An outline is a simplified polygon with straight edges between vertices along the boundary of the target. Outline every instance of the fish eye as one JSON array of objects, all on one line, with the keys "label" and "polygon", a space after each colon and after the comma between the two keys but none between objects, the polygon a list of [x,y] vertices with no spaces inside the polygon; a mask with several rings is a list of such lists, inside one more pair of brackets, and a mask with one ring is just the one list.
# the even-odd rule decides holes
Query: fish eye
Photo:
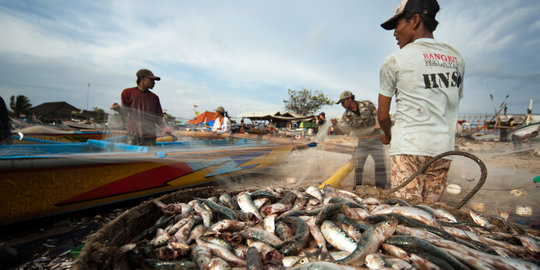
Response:
[{"label": "fish eye", "polygon": [[303,258],[299,261],[299,264],[303,264],[308,263],[309,259],[308,261],[308,258],[305,257]]}]

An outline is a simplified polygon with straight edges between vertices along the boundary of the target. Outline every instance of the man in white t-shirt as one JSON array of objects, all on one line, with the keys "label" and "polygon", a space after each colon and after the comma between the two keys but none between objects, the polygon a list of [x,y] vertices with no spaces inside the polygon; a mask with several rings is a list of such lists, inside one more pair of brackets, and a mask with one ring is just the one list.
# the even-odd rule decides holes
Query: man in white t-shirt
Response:
[{"label": "man in white t-shirt", "polygon": [[[433,33],[438,23],[435,18],[439,6],[436,0],[402,0],[398,7],[394,16],[380,25],[387,30],[393,30],[400,50],[386,58],[380,72],[380,84],[378,120],[384,133],[379,137],[384,144],[391,144],[389,152],[391,157],[391,186],[396,187],[405,181],[432,157],[441,153],[454,150],[455,131],[459,109],[459,102],[463,95],[463,82],[465,63],[459,52],[450,46],[434,39]],[[430,202],[440,201],[445,188],[451,159],[440,159],[434,163],[424,172],[403,188],[394,193],[399,197],[408,198],[417,197]],[[396,110],[393,127],[389,114],[392,96],[396,96]]]}]

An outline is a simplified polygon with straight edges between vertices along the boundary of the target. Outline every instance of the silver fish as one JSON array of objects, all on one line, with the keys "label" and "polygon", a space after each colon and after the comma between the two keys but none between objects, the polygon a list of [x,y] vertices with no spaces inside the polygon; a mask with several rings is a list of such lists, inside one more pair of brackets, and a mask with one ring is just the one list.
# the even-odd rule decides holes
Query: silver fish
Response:
[{"label": "silver fish", "polygon": [[263,221],[263,226],[264,230],[269,231],[267,232],[275,233],[275,220],[277,216],[277,214],[266,215]]},{"label": "silver fish", "polygon": [[339,228],[336,224],[331,221],[325,219],[321,226],[321,231],[326,241],[336,248],[351,253],[357,248],[357,243],[352,239],[347,236],[344,231]]},{"label": "silver fish", "polygon": [[162,228],[158,228],[156,232],[156,237],[150,241],[150,245],[154,247],[159,247],[164,245],[169,241],[170,237],[168,233],[163,229]]},{"label": "silver fish", "polygon": [[440,270],[440,267],[439,267],[433,263],[428,260],[421,257],[415,254],[411,254],[410,258],[415,268],[429,270]]},{"label": "silver fish", "polygon": [[381,244],[393,234],[398,224],[397,220],[393,219],[381,222],[366,230],[362,235],[361,239],[352,253],[347,257],[336,262],[343,263],[349,265],[360,265],[365,262],[365,258],[368,254],[376,252],[379,248]]},{"label": "silver fish", "polygon": [[219,196],[218,201],[223,205],[229,208],[230,209],[236,209],[236,205],[234,202],[234,201],[230,195],[226,193],[224,193]]},{"label": "silver fish", "polygon": [[264,198],[258,198],[253,200],[253,202],[256,208],[259,209],[264,206],[270,201],[268,197],[267,199],[266,197]]},{"label": "silver fish", "polygon": [[192,200],[194,201],[191,201],[193,207],[196,213],[200,215],[203,220],[204,225],[208,228],[211,226],[211,223],[213,216],[212,212],[209,210],[204,206],[197,200]]},{"label": "silver fish", "polygon": [[204,240],[196,239],[197,245],[200,245],[208,247],[213,255],[221,257],[221,258],[230,263],[231,263],[236,266],[243,266],[245,265],[245,261],[237,256],[236,255],[236,254],[229,250],[221,246],[203,241]]},{"label": "silver fish", "polygon": [[305,257],[299,256],[284,256],[282,260],[282,264],[285,268],[289,268],[292,267],[299,261]]},{"label": "silver fish", "polygon": [[190,253],[191,247],[185,243],[174,240],[173,241],[174,237],[171,237],[171,241],[169,241],[169,246],[176,251],[181,255],[184,256]]},{"label": "silver fish", "polygon": [[463,262],[479,270],[488,270],[493,268],[493,266],[480,258],[477,258],[460,251],[448,248],[441,248],[441,251],[442,250],[453,256]]},{"label": "silver fish", "polygon": [[189,217],[187,217],[179,220],[174,224],[168,228],[166,228],[167,233],[170,234],[174,235],[177,231],[189,221]]},{"label": "silver fish", "polygon": [[314,262],[309,262],[305,264],[300,265],[296,267],[291,268],[291,269],[304,270],[354,270],[358,268],[354,267],[348,266],[329,262],[321,261],[318,261]]},{"label": "silver fish", "polygon": [[333,251],[329,253],[333,259],[337,261],[338,260],[344,259],[346,257],[350,255],[350,252],[344,251]]},{"label": "silver fish", "polygon": [[246,223],[241,221],[228,219],[224,219],[217,222],[213,224],[210,228],[210,230],[214,232],[231,231],[239,231],[245,228],[246,224]]},{"label": "silver fish", "polygon": [[310,187],[306,188],[305,193],[306,193],[320,201],[324,200],[323,199],[323,197],[322,193],[318,187],[314,186],[308,186]]},{"label": "silver fish", "polygon": [[436,217],[437,218],[444,221],[452,222],[456,223],[457,222],[457,218],[452,214],[444,209],[443,209],[438,208],[434,209],[434,214]]},{"label": "silver fish", "polygon": [[394,206],[382,209],[372,212],[372,215],[381,215],[393,213],[401,215],[435,227],[440,227],[439,223],[436,220],[434,216],[425,211],[418,208],[413,207],[399,206]]},{"label": "silver fish", "polygon": [[408,261],[393,257],[389,256],[383,256],[383,260],[384,260],[386,266],[392,269],[401,270],[409,270],[414,269],[414,266],[407,262]]},{"label": "silver fish", "polygon": [[303,219],[304,219],[310,230],[311,235],[317,244],[318,247],[326,247],[326,240],[320,229],[315,223],[315,217],[303,216],[304,217],[299,217]]},{"label": "silver fish", "polygon": [[198,224],[200,225],[196,225],[191,231],[187,241],[185,242],[188,244],[189,244],[197,238],[203,235],[206,230],[206,227],[202,224]]},{"label": "silver fish", "polygon": [[456,251],[482,260],[483,262],[488,263],[493,267],[490,268],[503,269],[538,269],[538,266],[532,263],[522,260],[511,258],[506,258],[499,256],[493,255],[464,246],[452,241],[447,240],[440,238],[428,238],[423,240],[427,241],[437,246],[444,248],[452,249]]},{"label": "silver fish", "polygon": [[477,212],[471,209],[469,213],[474,222],[479,225],[486,228],[490,228],[494,227],[492,225],[484,215]]},{"label": "silver fish", "polygon": [[347,217],[352,219],[361,221],[365,219],[370,215],[365,209],[359,208],[354,208],[350,207],[345,204],[343,204],[342,206],[341,204],[341,209],[343,212]]},{"label": "silver fish", "polygon": [[211,251],[207,246],[201,245],[196,245],[193,249],[191,255],[192,259],[197,265],[201,270],[208,270],[209,268],[209,264],[211,260]]},{"label": "silver fish", "polygon": [[179,242],[186,243],[188,238],[195,223],[195,220],[192,215],[188,219],[187,223],[182,226],[174,235],[174,236]]},{"label": "silver fish", "polygon": [[484,242],[482,240],[476,233],[459,228],[455,227],[449,227],[443,226],[443,229],[447,232],[456,237],[466,240],[472,239],[472,240],[480,242]]},{"label": "silver fish", "polygon": [[276,248],[280,248],[284,243],[279,237],[272,233],[265,231],[261,229],[253,228],[246,228],[241,234],[243,237],[258,240],[268,244]]},{"label": "silver fish", "polygon": [[261,211],[264,215],[279,214],[287,211],[291,209],[290,205],[285,204],[281,203],[276,203],[274,204],[273,204],[262,207]]},{"label": "silver fish", "polygon": [[262,216],[253,202],[251,198],[246,192],[241,192],[237,197],[237,201],[239,206],[241,210],[245,212],[252,213],[260,220],[264,220]]},{"label": "silver fish", "polygon": [[248,245],[249,247],[253,247],[257,250],[260,255],[260,260],[265,264],[271,263],[269,264],[280,265],[283,259],[283,256],[278,250],[267,244],[263,242],[259,241],[252,241],[248,240]]},{"label": "silver fish", "polygon": [[536,257],[540,255],[540,247],[537,242],[537,241],[530,237],[524,235],[515,236],[521,241],[521,242],[523,246],[526,250],[528,252],[532,255]]},{"label": "silver fish", "polygon": [[254,247],[250,247],[247,252],[246,255],[246,266],[247,270],[263,270],[264,268],[263,264],[261,260],[260,255],[256,248]]},{"label": "silver fish", "polygon": [[365,261],[366,266],[370,269],[380,269],[384,268],[385,264],[384,260],[383,259],[379,254],[375,253],[371,253],[366,256]]},{"label": "silver fish", "polygon": [[381,246],[382,249],[390,255],[391,255],[399,259],[407,261],[409,260],[409,256],[408,256],[407,252],[400,248],[391,244],[383,243]]},{"label": "silver fish", "polygon": [[231,269],[231,267],[226,261],[219,257],[214,257],[210,260],[209,265],[209,269],[212,270],[227,270]]}]

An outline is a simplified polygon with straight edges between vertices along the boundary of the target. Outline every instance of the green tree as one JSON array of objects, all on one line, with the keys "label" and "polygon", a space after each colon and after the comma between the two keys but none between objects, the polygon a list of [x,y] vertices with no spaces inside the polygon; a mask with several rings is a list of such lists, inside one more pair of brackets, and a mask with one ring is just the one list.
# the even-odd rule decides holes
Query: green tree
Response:
[{"label": "green tree", "polygon": [[10,107],[14,116],[18,117],[22,114],[30,115],[32,105],[27,97],[23,95],[19,95],[17,96],[11,96],[10,99]]},{"label": "green tree", "polygon": [[98,123],[102,123],[104,121],[105,117],[105,111],[102,109],[98,107],[93,107],[93,111],[99,113],[96,115],[98,116],[94,118],[94,121]]},{"label": "green tree", "polygon": [[335,103],[327,97],[322,91],[317,90],[313,91],[308,89],[294,90],[288,89],[289,99],[287,100],[282,100],[285,104],[285,109],[293,112],[299,114],[306,115],[311,115],[318,111],[322,106],[327,105],[332,105]]}]

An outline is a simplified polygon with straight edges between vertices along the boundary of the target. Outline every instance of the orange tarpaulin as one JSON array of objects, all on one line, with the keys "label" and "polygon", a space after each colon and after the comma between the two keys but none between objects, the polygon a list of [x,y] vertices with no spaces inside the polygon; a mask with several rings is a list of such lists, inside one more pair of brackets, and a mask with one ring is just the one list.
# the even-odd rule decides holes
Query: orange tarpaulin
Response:
[{"label": "orange tarpaulin", "polygon": [[217,118],[217,112],[213,112],[205,111],[197,116],[197,117],[187,122],[189,124],[198,124],[203,123],[203,122],[207,124],[208,122],[213,121]]}]

